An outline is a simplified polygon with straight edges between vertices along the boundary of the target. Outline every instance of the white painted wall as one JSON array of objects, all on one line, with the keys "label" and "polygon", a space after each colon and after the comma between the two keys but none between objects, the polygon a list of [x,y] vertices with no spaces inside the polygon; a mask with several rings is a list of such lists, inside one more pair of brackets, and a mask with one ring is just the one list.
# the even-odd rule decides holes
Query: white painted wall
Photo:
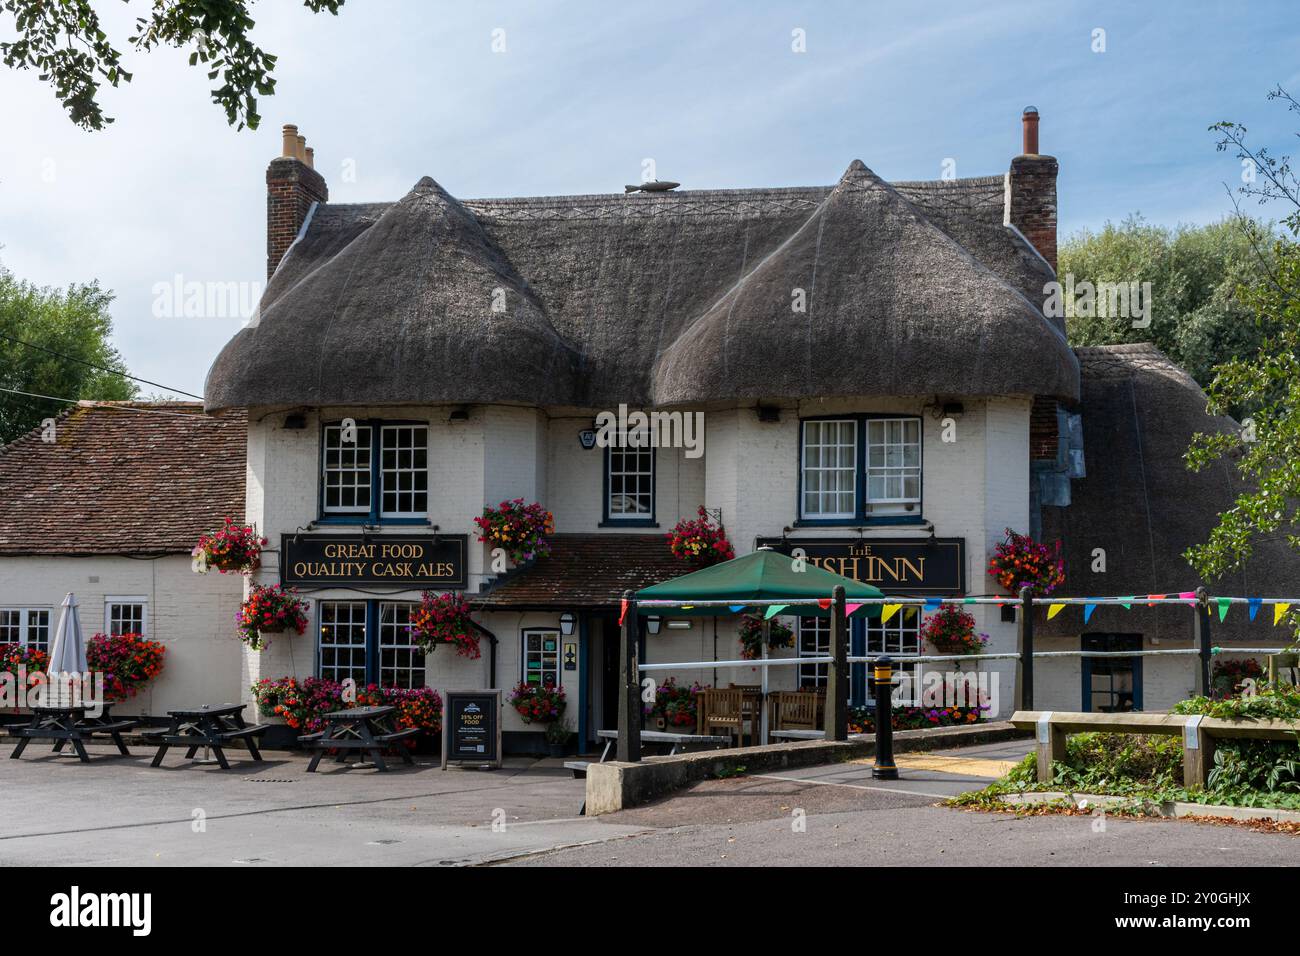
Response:
[{"label": "white painted wall", "polygon": [[241,578],[212,571],[202,576],[193,572],[189,555],[172,555],[149,560],[110,556],[64,557],[0,557],[0,607],[50,608],[52,641],[57,628],[61,602],[69,590],[77,597],[83,634],[88,641],[94,634],[106,632],[106,597],[145,597],[148,607],[145,637],[162,642],[166,648],[162,672],[132,699],[117,708],[122,715],[165,716],[168,710],[241,700],[240,667],[242,645],[238,639],[235,620],[243,590]]}]

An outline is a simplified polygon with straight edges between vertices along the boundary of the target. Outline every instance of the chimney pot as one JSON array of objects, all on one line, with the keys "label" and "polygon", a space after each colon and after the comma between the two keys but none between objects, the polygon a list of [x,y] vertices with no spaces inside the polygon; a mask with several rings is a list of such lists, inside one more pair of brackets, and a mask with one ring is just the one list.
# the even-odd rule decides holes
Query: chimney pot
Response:
[{"label": "chimney pot", "polygon": [[306,163],[306,141],[304,135],[300,134],[296,136],[296,148],[295,157],[301,162]]},{"label": "chimney pot", "polygon": [[285,124],[282,128],[282,157],[292,158],[296,156],[297,132],[297,126],[292,124]]},{"label": "chimney pot", "polygon": [[1022,154],[1027,155],[1039,155],[1039,113],[1035,106],[1029,106],[1024,109],[1022,116],[1023,136],[1023,145]]},{"label": "chimney pot", "polygon": [[308,167],[314,169],[314,148],[308,147],[306,149],[306,163]]}]

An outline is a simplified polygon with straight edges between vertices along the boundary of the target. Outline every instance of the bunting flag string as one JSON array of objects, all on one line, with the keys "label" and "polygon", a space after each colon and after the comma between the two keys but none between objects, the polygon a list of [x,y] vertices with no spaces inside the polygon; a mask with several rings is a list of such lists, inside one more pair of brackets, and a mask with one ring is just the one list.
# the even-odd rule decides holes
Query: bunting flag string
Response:
[{"label": "bunting flag string", "polygon": [[1263,599],[1258,598],[1251,598],[1248,600],[1249,614],[1250,621],[1255,621]]},{"label": "bunting flag string", "polygon": [[1084,607],[1084,623],[1086,624],[1098,606],[1095,604],[1086,604]]},{"label": "bunting flag string", "polygon": [[1132,602],[1135,596],[1128,596],[1130,597],[1120,598],[1120,604],[1127,610],[1132,610]]},{"label": "bunting flag string", "polygon": [[881,624],[887,623],[904,605],[899,604],[887,604],[882,606]]},{"label": "bunting flag string", "polygon": [[864,605],[860,603],[846,603],[846,617],[851,615]]},{"label": "bunting flag string", "polygon": [[729,606],[729,610],[733,613],[740,613],[745,609],[745,605],[741,604],[742,605],[733,605]]},{"label": "bunting flag string", "polygon": [[1190,591],[1188,592],[1180,592],[1178,596],[1181,599],[1185,601],[1196,601],[1196,591]]},{"label": "bunting flag string", "polygon": [[941,598],[925,598],[925,610],[932,613],[937,611],[941,605]]},{"label": "bunting flag string", "polygon": [[1052,620],[1056,615],[1067,606],[1063,603],[1054,603],[1049,606],[1047,617],[1048,620]]},{"label": "bunting flag string", "polygon": [[1274,606],[1274,616],[1273,625],[1277,626],[1281,620],[1285,617],[1291,606],[1289,603],[1279,603]]},{"label": "bunting flag string", "polygon": [[621,599],[621,606],[620,615],[618,623],[621,628],[624,623],[628,609],[629,603],[627,599]]},{"label": "bunting flag string", "polygon": [[1219,619],[1220,623],[1224,621],[1227,615],[1231,603],[1231,599],[1226,597],[1221,597],[1217,599]]},{"label": "bunting flag string", "polygon": [[833,599],[829,598],[818,599],[818,604],[821,609],[826,610],[830,608],[833,602]]},{"label": "bunting flag string", "polygon": [[765,612],[764,619],[768,620],[776,616],[788,607],[788,605],[773,605],[768,607],[767,611]]}]

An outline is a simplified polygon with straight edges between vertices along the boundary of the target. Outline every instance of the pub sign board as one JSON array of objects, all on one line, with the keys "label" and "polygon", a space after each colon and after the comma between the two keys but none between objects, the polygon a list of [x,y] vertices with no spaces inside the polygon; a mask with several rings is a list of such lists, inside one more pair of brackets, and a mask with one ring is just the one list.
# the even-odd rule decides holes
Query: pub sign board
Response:
[{"label": "pub sign board", "polygon": [[280,571],[282,584],[319,586],[387,585],[408,588],[464,589],[467,582],[467,535],[401,534],[345,535],[283,534],[281,538]]},{"label": "pub sign board", "polygon": [[916,596],[960,596],[965,594],[965,538],[837,539],[759,539],[758,545],[770,547],[782,553],[791,554],[796,548],[801,549],[809,563],[843,576],[877,587],[887,595]]},{"label": "pub sign board", "polygon": [[446,691],[443,696],[442,726],[443,730],[441,766],[445,770],[449,762],[464,762],[502,767],[501,725],[502,690],[497,690]]}]

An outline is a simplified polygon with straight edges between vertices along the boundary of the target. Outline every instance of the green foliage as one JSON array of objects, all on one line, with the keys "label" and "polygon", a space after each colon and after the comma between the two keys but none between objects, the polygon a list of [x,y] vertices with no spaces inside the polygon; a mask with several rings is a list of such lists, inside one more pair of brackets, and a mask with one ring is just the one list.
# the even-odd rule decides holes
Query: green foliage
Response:
[{"label": "green foliage", "polygon": [[[114,87],[133,78],[121,65],[121,53],[102,28],[92,0],[60,0],[51,3],[28,0],[0,0],[0,11],[13,14],[19,39],[0,43],[0,55],[8,67],[39,70],[41,81],[50,83],[75,124],[95,131],[114,121],[103,114],[98,97],[102,82]],[[249,13],[250,0],[154,0],[146,17],[137,17],[135,30],[127,42],[137,50],[147,52],[160,44],[190,50],[189,65],[203,65],[209,80],[218,83],[211,91],[211,99],[225,110],[229,124],[256,129],[259,122],[256,95],[271,96],[276,82],[270,75],[277,59],[252,42],[248,35],[255,23]],[[345,0],[304,0],[311,13],[336,13]]]},{"label": "green foliage", "polygon": [[1066,760],[1054,766],[1054,787],[1087,792],[1125,793],[1140,789],[1162,789],[1172,786],[1181,778],[1182,752],[1180,739],[1166,736],[1095,733],[1073,735],[1068,739]]},{"label": "green foliage", "polygon": [[1193,697],[1178,703],[1170,711],[1176,714],[1199,715],[1225,719],[1256,718],[1300,719],[1300,689],[1292,685],[1273,685],[1261,684],[1256,694],[1220,699],[1211,699],[1203,696]]},{"label": "green foliage", "polygon": [[1253,249],[1251,231],[1262,228],[1239,216],[1201,227],[1182,226],[1172,229],[1147,223],[1139,216],[1131,216],[1118,226],[1108,222],[1100,232],[1083,231],[1065,241],[1059,253],[1059,276],[1073,275],[1076,286],[1082,282],[1151,282],[1151,325],[1135,329],[1129,316],[1068,317],[1067,333],[1073,345],[1103,345],[1152,341],[1204,386],[1213,379],[1213,365],[1229,357],[1252,355],[1258,351],[1267,332],[1252,320],[1250,308],[1237,299],[1238,286],[1258,281],[1261,267]]},{"label": "green foliage", "polygon": [[[39,287],[15,279],[12,274],[0,266],[0,387],[55,397],[106,400],[126,400],[136,396],[136,386],[128,379],[96,368],[126,371],[117,351],[108,343],[112,329],[109,308],[113,296],[94,283],[70,286],[66,291]],[[56,403],[0,392],[0,446],[37,426],[43,418],[55,416],[64,406]],[[51,352],[73,357],[64,358]]]}]

